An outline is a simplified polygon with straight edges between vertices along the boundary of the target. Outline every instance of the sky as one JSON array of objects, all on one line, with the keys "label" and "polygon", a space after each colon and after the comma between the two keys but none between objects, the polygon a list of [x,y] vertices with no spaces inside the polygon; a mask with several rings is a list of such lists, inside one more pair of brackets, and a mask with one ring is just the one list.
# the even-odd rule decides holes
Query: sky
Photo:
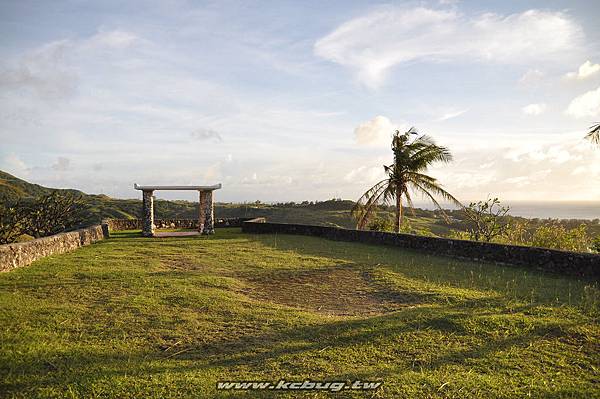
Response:
[{"label": "sky", "polygon": [[[428,171],[449,191],[464,202],[494,196],[506,200],[564,201],[600,200],[600,149],[583,139],[588,127],[600,119],[600,6],[597,1],[409,1],[384,3],[360,1],[154,1],[0,1],[0,169],[35,183],[122,198],[141,197],[132,184],[196,185],[222,183],[224,188],[215,194],[218,201],[294,201],[338,198],[355,199],[384,176],[383,165],[391,163],[390,136],[397,129],[404,131],[413,126],[452,151],[453,163],[433,165]],[[156,192],[162,198],[195,199],[192,192]]]}]

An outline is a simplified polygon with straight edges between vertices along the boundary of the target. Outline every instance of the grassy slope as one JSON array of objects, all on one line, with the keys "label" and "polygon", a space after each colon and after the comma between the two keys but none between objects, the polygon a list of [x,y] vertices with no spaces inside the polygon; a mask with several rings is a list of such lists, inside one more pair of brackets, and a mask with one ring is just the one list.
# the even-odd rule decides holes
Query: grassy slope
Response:
[{"label": "grassy slope", "polygon": [[[216,236],[149,240],[138,237],[137,233],[119,233],[113,238],[64,255],[47,258],[28,267],[0,275],[0,390],[5,396],[82,397],[214,397],[217,379],[341,379],[384,380],[377,397],[574,397],[587,398],[598,397],[600,327],[598,323],[598,290],[585,282],[520,269],[453,260],[391,248],[330,241],[300,236],[249,236],[233,230],[218,230]],[[354,393],[356,397],[371,397],[369,393]],[[255,392],[253,396],[268,396],[269,392]]]}]

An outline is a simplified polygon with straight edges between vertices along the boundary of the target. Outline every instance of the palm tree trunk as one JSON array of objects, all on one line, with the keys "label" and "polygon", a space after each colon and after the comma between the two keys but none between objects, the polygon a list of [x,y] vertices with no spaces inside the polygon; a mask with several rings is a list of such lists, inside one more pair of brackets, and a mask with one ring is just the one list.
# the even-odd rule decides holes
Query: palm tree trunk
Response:
[{"label": "palm tree trunk", "polygon": [[398,233],[400,232],[400,227],[402,223],[403,214],[402,209],[402,193],[400,189],[396,189],[396,209],[395,228],[395,232]]}]

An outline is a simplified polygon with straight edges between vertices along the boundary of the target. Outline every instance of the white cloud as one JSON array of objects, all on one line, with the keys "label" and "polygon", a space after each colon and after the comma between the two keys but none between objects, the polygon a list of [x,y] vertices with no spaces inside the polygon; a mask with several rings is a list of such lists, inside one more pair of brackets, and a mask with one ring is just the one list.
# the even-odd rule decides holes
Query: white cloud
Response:
[{"label": "white cloud", "polygon": [[536,116],[540,115],[546,111],[547,105],[544,103],[534,103],[526,106],[522,108],[522,112],[527,115]]},{"label": "white cloud", "polygon": [[343,180],[355,184],[371,184],[383,179],[385,175],[383,166],[375,167],[360,166],[360,167],[354,169],[349,172],[344,176]]},{"label": "white cloud", "polygon": [[207,140],[212,140],[217,142],[221,142],[224,140],[223,139],[219,132],[216,131],[212,129],[205,128],[201,128],[196,130],[191,133],[191,137],[196,140],[206,141]]},{"label": "white cloud", "polygon": [[420,7],[414,9],[388,6],[347,21],[314,44],[315,55],[355,70],[360,81],[369,87],[375,88],[381,85],[390,69],[396,65],[412,61],[425,60],[433,61],[470,60],[515,64],[555,60],[557,54],[561,54],[560,59],[565,59],[567,54],[577,51],[581,47],[583,35],[581,28],[566,13],[534,10],[507,16],[490,13],[469,17],[452,10],[439,10]]},{"label": "white cloud", "polygon": [[540,181],[546,178],[553,171],[550,169],[544,169],[527,175],[519,176],[508,178],[502,182],[507,183],[510,185],[514,185],[518,187],[524,187]]},{"label": "white cloud", "polygon": [[111,31],[103,31],[98,33],[92,37],[87,41],[87,44],[92,45],[103,46],[117,49],[121,49],[129,47],[133,45],[140,40],[137,35],[133,34],[133,33],[121,30],[113,30]]},{"label": "white cloud", "polygon": [[581,80],[586,79],[595,75],[600,72],[600,64],[593,64],[588,60],[579,67],[577,71],[568,73],[564,76],[569,79],[576,79]]},{"label": "white cloud", "polygon": [[389,140],[393,133],[398,127],[391,122],[387,117],[381,116],[376,116],[375,118],[359,125],[354,131],[356,142],[362,145],[375,144],[379,144]]},{"label": "white cloud", "polygon": [[28,176],[30,169],[25,162],[20,159],[16,154],[8,154],[2,161],[2,166],[0,169],[5,170],[9,172],[18,176]]},{"label": "white cloud", "polygon": [[528,85],[535,84],[541,81],[544,77],[544,73],[538,69],[529,69],[528,71],[524,73],[522,77],[519,79],[519,83],[524,85]]},{"label": "white cloud", "polygon": [[78,79],[74,71],[66,66],[65,59],[71,44],[66,39],[49,43],[25,55],[17,62],[12,64],[0,64],[0,87],[10,90],[25,90],[33,92],[39,97],[52,100],[72,95],[76,88]]},{"label": "white cloud", "polygon": [[462,115],[468,111],[468,109],[461,109],[463,110],[453,111],[449,111],[443,114],[438,120],[439,121],[444,121],[450,119],[455,118],[461,115]]},{"label": "white cloud", "polygon": [[65,157],[58,157],[56,162],[51,166],[52,169],[56,171],[65,171],[69,169],[70,163],[70,159],[69,159]]},{"label": "white cloud", "polygon": [[11,90],[26,90],[34,93],[39,97],[49,100],[68,98],[75,94],[81,80],[75,64],[97,57],[98,50],[109,51],[115,51],[131,47],[133,44],[142,40],[132,33],[120,30],[100,32],[91,37],[82,39],[67,39],[54,41],[46,44],[24,54],[13,63],[0,62],[0,88],[5,88]]},{"label": "white cloud", "polygon": [[596,90],[592,90],[585,93],[573,99],[570,103],[566,111],[567,114],[572,116],[576,118],[591,117],[600,116],[600,86]]}]

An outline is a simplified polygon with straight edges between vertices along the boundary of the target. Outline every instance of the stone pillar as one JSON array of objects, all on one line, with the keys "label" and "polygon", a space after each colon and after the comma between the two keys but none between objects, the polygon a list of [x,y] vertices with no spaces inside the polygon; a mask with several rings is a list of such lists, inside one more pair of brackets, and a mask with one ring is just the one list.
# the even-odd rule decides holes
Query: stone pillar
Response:
[{"label": "stone pillar", "polygon": [[203,229],[202,234],[214,234],[214,211],[213,198],[213,194],[212,189],[204,192],[204,201],[203,211],[204,215],[203,222]]},{"label": "stone pillar", "polygon": [[153,219],[154,221],[153,198],[153,190],[143,190],[143,226],[142,235],[146,237],[152,237],[154,234],[154,226]]},{"label": "stone pillar", "polygon": [[199,233],[203,233],[204,229],[205,217],[206,195],[206,191],[199,191],[199,198],[198,219],[198,229]]}]

